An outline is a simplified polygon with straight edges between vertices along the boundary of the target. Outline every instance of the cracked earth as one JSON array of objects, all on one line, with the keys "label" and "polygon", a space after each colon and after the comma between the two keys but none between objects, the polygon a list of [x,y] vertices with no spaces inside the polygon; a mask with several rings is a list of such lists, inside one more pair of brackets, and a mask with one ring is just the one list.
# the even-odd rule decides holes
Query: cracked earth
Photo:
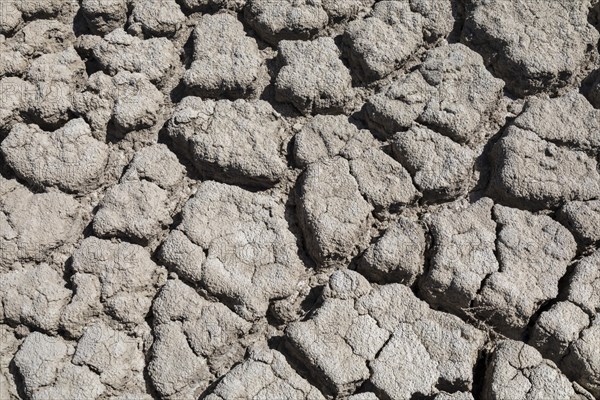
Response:
[{"label": "cracked earth", "polygon": [[600,398],[600,6],[599,0],[2,0],[0,7],[0,400],[117,400],[325,400],[592,400]]}]

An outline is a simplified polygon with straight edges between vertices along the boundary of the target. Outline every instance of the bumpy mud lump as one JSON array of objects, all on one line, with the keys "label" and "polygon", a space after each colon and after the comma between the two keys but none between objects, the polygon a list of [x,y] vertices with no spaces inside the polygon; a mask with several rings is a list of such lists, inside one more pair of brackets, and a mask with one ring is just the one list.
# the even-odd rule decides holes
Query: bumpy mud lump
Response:
[{"label": "bumpy mud lump", "polygon": [[0,76],[14,76],[23,74],[26,70],[28,66],[27,59],[20,52],[10,48],[6,43],[0,44],[0,48],[2,51],[0,54]]},{"label": "bumpy mud lump", "polygon": [[342,2],[334,0],[321,0],[322,6],[329,16],[330,22],[334,22],[353,18],[359,14],[369,11],[371,6],[375,3],[375,0],[350,0]]},{"label": "bumpy mud lump", "polygon": [[11,399],[15,399],[19,398],[17,386],[10,371],[10,366],[15,354],[18,350],[22,341],[15,336],[14,330],[7,325],[3,324],[0,324],[0,394],[1,398]]},{"label": "bumpy mud lump", "polygon": [[0,176],[0,245],[2,249],[0,253],[0,272],[11,268],[15,262],[36,262],[51,261],[53,252],[60,253],[60,249],[75,244],[79,237],[86,223],[84,210],[78,202],[68,195],[56,192],[42,193],[33,193],[13,180],[6,180]]},{"label": "bumpy mud lump", "polygon": [[348,161],[340,157],[309,164],[300,180],[297,188],[298,208],[298,215],[306,240],[307,250],[317,263],[323,265],[343,260],[357,251],[356,246],[364,247],[372,207],[361,195],[357,182],[351,174]]},{"label": "bumpy mud lump", "polygon": [[164,102],[163,95],[149,80],[144,74],[122,71],[111,77],[101,72],[94,73],[88,80],[85,91],[75,94],[73,100],[73,111],[84,118],[90,125],[94,131],[94,135],[105,140],[107,136],[119,137],[131,131],[153,127],[158,121],[160,114],[160,109]]},{"label": "bumpy mud lump", "polygon": [[375,142],[370,132],[363,130],[359,130],[358,127],[350,122],[347,117],[334,115],[316,115],[305,124],[294,137],[293,148],[294,159],[298,167],[303,168],[314,162],[331,158],[339,155],[343,156],[352,154],[363,149],[374,146]]},{"label": "bumpy mud lump", "polygon": [[66,287],[66,283],[58,273],[47,264],[40,265],[22,270],[17,270],[9,272],[0,276],[0,285],[2,289],[0,296],[0,320],[15,323],[21,323],[48,333],[56,334],[59,324],[60,316],[65,305],[70,301],[71,293]]},{"label": "bumpy mud lump", "polygon": [[277,101],[290,102],[303,113],[311,113],[342,111],[352,95],[352,77],[340,58],[340,52],[332,38],[322,37],[311,41],[283,41],[279,43],[278,61],[280,68],[275,83]]},{"label": "bumpy mud lump", "polygon": [[600,241],[600,201],[596,200],[592,200],[587,202],[576,201],[565,204],[559,211],[559,218],[570,230],[579,242],[587,245]]},{"label": "bumpy mud lump", "polygon": [[526,103],[523,111],[508,128],[503,136],[494,147],[492,155],[495,165],[492,189],[507,202],[518,205],[527,202],[533,207],[555,207],[564,201],[595,200],[600,194],[599,178],[596,158],[590,156],[589,151],[596,151],[600,140],[600,112],[592,107],[581,94],[570,92],[558,98],[533,98]]},{"label": "bumpy mud lump", "polygon": [[318,115],[308,121],[296,135],[293,142],[293,151],[295,160],[298,165],[303,167],[317,161],[330,159],[337,156],[341,156],[349,161],[350,172],[357,182],[359,190],[366,200],[377,210],[383,210],[396,209],[403,205],[413,202],[419,196],[407,171],[391,157],[382,150],[381,146],[367,130],[360,130],[343,116]]},{"label": "bumpy mud lump", "polygon": [[373,206],[375,210],[396,210],[405,205],[412,203],[419,197],[419,193],[415,188],[409,174],[404,167],[383,151],[377,148],[370,148],[358,156],[350,158],[349,162],[350,172],[357,182],[360,192],[367,201]]},{"label": "bumpy mud lump", "polygon": [[[420,394],[430,395],[439,392],[438,386],[446,385],[463,390],[471,390],[473,381],[472,368],[476,361],[479,349],[483,343],[483,336],[480,332],[456,318],[442,313],[433,313],[429,316],[415,321],[401,322],[395,329],[391,338],[372,363],[373,373],[372,381],[376,388],[390,398],[405,398]],[[407,365],[402,361],[403,357],[421,360],[417,368]],[[397,378],[399,373],[406,377],[403,382]]]},{"label": "bumpy mud lump", "polygon": [[114,76],[121,71],[126,71],[145,74],[153,83],[161,81],[172,69],[178,61],[178,54],[172,42],[165,38],[154,38],[143,40],[130,35],[119,27],[107,35],[92,49],[94,58],[107,73]]},{"label": "bumpy mud lump", "polygon": [[262,187],[271,186],[282,178],[287,168],[285,157],[285,145],[288,139],[284,120],[267,102],[260,100],[238,100],[234,101],[224,100],[215,101],[202,99],[197,97],[186,97],[178,106],[168,124],[168,133],[177,148],[189,156],[194,165],[205,175],[230,183],[243,183]]},{"label": "bumpy mud lump", "polygon": [[248,396],[252,398],[283,398],[293,400],[325,400],[321,392],[300,376],[294,370],[287,362],[284,356],[278,352],[257,346],[257,348],[252,349],[249,357],[242,363],[234,367],[216,386],[211,394],[207,396],[207,400],[221,400]]},{"label": "bumpy mud lump", "polygon": [[428,302],[436,306],[441,306],[459,313],[470,306],[471,302],[476,296],[485,277],[499,269],[499,265],[495,255],[496,224],[491,217],[493,201],[487,197],[472,204],[461,201],[447,206],[436,212],[426,216],[425,221],[428,226],[434,242],[429,270],[426,276],[420,281],[421,289]]},{"label": "bumpy mud lump", "polygon": [[94,233],[100,237],[123,237],[139,242],[146,242],[152,237],[160,233],[161,229],[171,224],[171,215],[173,207],[169,207],[168,192],[151,182],[145,181],[127,181],[114,186],[109,189],[100,203],[99,208],[94,218],[93,225]]},{"label": "bumpy mud lump", "polygon": [[561,364],[573,380],[575,380],[596,397],[600,396],[600,375],[598,372],[600,365],[600,352],[597,347],[600,342],[600,324],[596,318],[589,328],[584,330],[580,334],[580,338],[573,345],[570,353]]},{"label": "bumpy mud lump", "polygon": [[416,121],[441,133],[460,143],[480,143],[484,138],[485,131],[480,127],[488,116],[493,114],[502,93],[503,85],[502,81],[493,77],[484,67],[481,56],[460,43],[434,48],[426,53],[424,62],[414,71],[397,79],[368,99],[364,109],[367,121],[385,137],[392,135],[399,131],[405,131]]},{"label": "bumpy mud lump", "polygon": [[106,388],[100,381],[100,377],[88,367],[72,364],[72,356],[75,351],[74,344],[59,337],[53,337],[37,332],[32,332],[24,341],[14,359],[15,365],[23,381],[24,391],[28,398],[37,399],[59,398],[63,397],[74,398],[97,398],[105,392]]},{"label": "bumpy mud lump", "polygon": [[468,190],[473,182],[473,170],[475,162],[476,153],[468,147],[463,146],[436,132],[421,126],[414,126],[409,131],[396,134],[393,138],[392,146],[395,158],[411,173],[415,185],[423,194],[424,198],[433,200],[457,198]]},{"label": "bumpy mud lump", "polygon": [[498,343],[489,359],[484,386],[484,397],[491,399],[517,398],[525,400],[539,398],[583,398],[577,396],[571,383],[558,369],[551,361],[546,360],[533,348],[525,344],[515,341],[507,340]]},{"label": "bumpy mud lump", "polygon": [[[332,274],[323,294],[324,302],[309,320],[291,323],[286,330],[289,345],[298,358],[309,365],[313,376],[326,392],[336,395],[349,395],[372,374],[371,381],[382,396],[390,398],[406,398],[417,393],[430,395],[436,393],[435,384],[441,379],[469,389],[472,382],[472,367],[476,360],[479,347],[483,345],[483,334],[456,318],[430,310],[427,305],[416,298],[406,286],[393,284],[373,288],[362,276],[352,271],[339,271]],[[412,364],[407,371],[397,352],[428,363],[423,369],[415,370]],[[396,371],[404,371],[401,383],[394,375]],[[425,336],[418,333],[429,332]]]},{"label": "bumpy mud lump", "polygon": [[275,44],[280,40],[305,39],[309,38],[327,25],[328,21],[328,15],[322,7],[321,0],[284,0],[280,1],[266,0],[248,0],[248,5],[245,9],[244,13],[246,21],[255,29],[262,39],[270,43]]},{"label": "bumpy mud lump", "polygon": [[509,337],[520,338],[532,317],[541,305],[557,296],[559,280],[566,274],[568,265],[575,256],[576,244],[571,234],[559,223],[544,215],[535,215],[526,211],[495,205],[488,197],[470,205],[456,203],[426,217],[435,244],[428,274],[420,281],[420,286],[427,300],[433,304],[461,315],[473,315],[481,319]]},{"label": "bumpy mud lump", "polygon": [[156,144],[144,148],[136,152],[134,157],[121,178],[121,182],[132,181],[140,181],[144,180],[155,184],[165,190],[172,189],[181,182],[186,173],[186,169],[179,161],[176,155],[164,144]]},{"label": "bumpy mud lump", "polygon": [[[286,210],[272,198],[263,194],[253,193],[234,186],[208,181],[201,184],[193,198],[189,200],[182,212],[182,222],[167,240],[170,247],[162,253],[166,261],[176,264],[183,258],[192,261],[188,256],[190,252],[204,251],[206,257],[196,261],[196,268],[202,268],[196,274],[200,276],[202,285],[213,295],[225,299],[241,316],[250,320],[263,316],[267,311],[270,300],[288,297],[294,293],[304,269],[298,254],[296,239],[289,230],[285,217]],[[187,266],[186,270],[193,273],[193,266]]]},{"label": "bumpy mud lump", "polygon": [[[597,45],[598,33],[588,21],[591,4],[587,0],[567,3],[522,0],[508,3],[502,0],[469,0],[466,5],[466,17],[463,38],[467,43],[481,53],[496,76],[503,78],[507,84],[507,88],[517,95],[524,96],[544,91],[553,92],[571,82],[575,77],[585,62],[590,47]],[[532,52],[532,47],[539,51]]]},{"label": "bumpy mud lump", "polygon": [[554,361],[561,366],[569,378],[576,381],[596,396],[600,393],[600,376],[598,372],[598,353],[597,346],[600,340],[600,329],[598,329],[598,313],[600,309],[600,273],[597,267],[600,257],[600,252],[597,251],[579,261],[575,266],[568,280],[566,294],[563,300],[556,303],[551,308],[540,315],[533,328],[530,343],[535,347],[546,357]]},{"label": "bumpy mud lump", "polygon": [[570,345],[578,340],[580,333],[586,329],[590,323],[590,318],[582,309],[575,304],[569,301],[562,301],[555,304],[548,310],[542,313],[535,323],[529,343],[541,352],[545,357],[558,363],[565,357],[569,350]]},{"label": "bumpy mud lump", "polygon": [[162,36],[169,36],[174,34],[182,27],[186,20],[186,16],[183,13],[178,3],[174,0],[145,0],[141,1],[133,1],[133,8],[131,14],[131,18],[132,24],[139,24],[146,35]]},{"label": "bumpy mud lump", "polygon": [[101,0],[83,0],[81,4],[81,11],[85,18],[92,33],[100,35],[107,34],[118,28],[123,28],[127,19],[128,4],[127,0],[117,0],[108,2]]},{"label": "bumpy mud lump", "polygon": [[373,280],[380,282],[399,282],[411,286],[422,272],[425,261],[426,239],[424,229],[418,222],[402,216],[398,221],[390,226],[381,237],[364,252],[358,267],[358,271]]},{"label": "bumpy mud lump", "polygon": [[145,364],[143,350],[143,344],[139,338],[132,337],[123,332],[114,329],[102,322],[87,325],[78,342],[71,361],[73,364],[84,367],[88,367],[99,375],[100,382],[105,385],[106,392],[111,393],[112,398],[134,398],[142,400],[148,400],[152,397],[145,392],[145,383],[143,375]]},{"label": "bumpy mud lump", "polygon": [[184,77],[185,84],[195,93],[202,96],[247,97],[256,91],[266,73],[262,58],[255,40],[245,35],[244,26],[232,15],[223,13],[214,15],[206,15],[201,18],[194,31],[194,60]]},{"label": "bumpy mud lump", "polygon": [[18,123],[22,121],[21,115],[28,108],[28,101],[34,93],[34,87],[28,82],[17,77],[6,77],[0,79],[0,134],[6,134]]},{"label": "bumpy mud lump", "polygon": [[425,45],[425,40],[434,40],[449,34],[453,24],[451,2],[444,0],[434,2],[430,1],[381,1],[376,3],[371,14],[366,18],[351,22],[344,34],[344,42],[348,48],[349,58],[351,65],[365,80],[370,81],[380,79],[399,68],[421,47]]},{"label": "bumpy mud lump", "polygon": [[[69,49],[73,44],[75,40],[73,29],[66,24],[57,20],[49,19],[38,19],[28,23],[13,36],[6,40],[6,44],[9,49],[17,51],[26,57],[38,57],[45,54],[59,53]],[[34,3],[36,2],[21,2],[23,4]]]},{"label": "bumpy mud lump", "polygon": [[590,102],[595,108],[600,109],[600,69],[596,71],[595,70],[596,77],[595,81],[593,81],[587,95],[587,97]]},{"label": "bumpy mud lump", "polygon": [[153,298],[166,279],[164,269],[156,265],[152,260],[147,250],[137,245],[126,243],[113,243],[107,240],[91,237],[84,240],[73,255],[72,264],[73,273],[71,280],[75,287],[75,295],[72,300],[66,307],[62,316],[61,325],[76,336],[80,333],[85,322],[101,319],[103,315],[133,327],[145,323],[145,319],[150,309]]},{"label": "bumpy mud lump", "polygon": [[69,1],[61,0],[35,1],[28,1],[8,0],[3,3],[3,17],[0,23],[0,34],[9,36],[15,33],[25,21],[29,21],[34,18],[52,18],[63,19],[63,17],[71,17],[70,13],[77,9]]},{"label": "bumpy mud lump", "polygon": [[33,84],[34,90],[29,99],[29,103],[26,112],[36,124],[49,128],[56,128],[68,121],[73,108],[72,101],[79,85],[84,81],[86,76],[85,65],[74,49],[70,48],[62,52],[42,55],[31,62],[26,78]]},{"label": "bumpy mud lump", "polygon": [[181,0],[181,4],[184,9],[189,12],[207,11],[212,11],[222,9],[226,9],[234,11],[241,11],[247,3],[247,0]]},{"label": "bumpy mud lump", "polygon": [[172,218],[179,205],[189,194],[181,186],[185,170],[176,157],[165,145],[156,145],[146,147],[135,155],[122,177],[119,183],[109,188],[100,202],[93,221],[94,233],[100,237],[117,237],[126,238],[135,242],[148,244],[165,228],[173,222]]},{"label": "bumpy mud lump", "polygon": [[167,397],[189,397],[202,392],[208,384],[224,374],[236,363],[243,359],[245,348],[242,338],[249,333],[252,325],[237,315],[221,303],[208,301],[204,299],[190,287],[177,280],[169,280],[163,288],[154,302],[152,312],[154,317],[156,338],[152,348],[148,371],[154,385],[160,394]]},{"label": "bumpy mud lump", "polygon": [[600,145],[600,111],[593,108],[584,96],[574,91],[570,91],[562,96],[554,98],[550,98],[543,96],[530,98],[525,104],[523,112],[514,120],[514,127],[533,132],[542,139],[560,145],[568,145],[577,149],[597,149]]},{"label": "bumpy mud lump", "polygon": [[95,139],[88,124],[82,119],[76,119],[70,121],[60,129],[49,133],[43,131],[36,125],[27,125],[21,124],[14,127],[0,146],[2,154],[7,163],[15,172],[20,177],[35,187],[54,186],[69,192],[86,192],[96,188],[102,184],[102,176],[107,166],[109,149],[106,144]]},{"label": "bumpy mud lump", "polygon": [[530,319],[543,303],[559,296],[559,280],[566,274],[568,266],[576,253],[576,243],[569,231],[548,216],[532,214],[528,212],[497,205],[493,209],[495,221],[498,225],[496,248],[500,269],[492,274],[482,283],[478,299],[472,304],[480,317],[509,336],[518,337],[524,330]]},{"label": "bumpy mud lump", "polygon": [[535,133],[521,128],[515,125],[508,128],[506,134],[495,144],[492,155],[494,166],[493,183],[490,188],[500,197],[510,204],[518,205],[526,203],[532,208],[550,208],[558,206],[562,202],[577,200],[591,200],[600,197],[600,176],[597,169],[597,160],[582,151],[559,145],[543,139]]}]

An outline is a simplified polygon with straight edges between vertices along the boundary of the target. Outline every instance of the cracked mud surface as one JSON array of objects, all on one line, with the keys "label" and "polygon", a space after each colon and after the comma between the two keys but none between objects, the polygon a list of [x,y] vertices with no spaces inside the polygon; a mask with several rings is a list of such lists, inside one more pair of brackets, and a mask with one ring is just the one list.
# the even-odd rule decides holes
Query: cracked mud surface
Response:
[{"label": "cracked mud surface", "polygon": [[583,0],[3,0],[0,5],[0,400],[310,399],[387,400],[600,400],[600,1]]}]

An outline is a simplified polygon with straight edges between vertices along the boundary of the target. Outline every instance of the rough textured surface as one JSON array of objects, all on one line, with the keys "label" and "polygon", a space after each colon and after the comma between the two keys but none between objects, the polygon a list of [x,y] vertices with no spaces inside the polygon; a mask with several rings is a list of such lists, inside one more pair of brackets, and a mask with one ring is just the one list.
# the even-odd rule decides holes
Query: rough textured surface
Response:
[{"label": "rough textured surface", "polygon": [[73,97],[85,76],[85,65],[73,48],[60,52],[41,55],[32,61],[27,72],[27,79],[34,85],[32,91],[29,95],[29,102],[27,106],[26,113],[36,124],[49,128],[57,128],[69,120]]},{"label": "rough textured surface", "polygon": [[105,134],[120,136],[130,131],[153,127],[158,122],[160,109],[163,104],[163,95],[149,80],[145,74],[122,71],[111,77],[100,72],[91,75],[87,83],[85,91],[76,94],[73,99],[73,111],[84,118],[90,125],[98,138],[104,140]]},{"label": "rough textured surface", "polygon": [[315,34],[320,29],[326,27],[328,20],[328,16],[321,4],[321,0],[284,0],[275,2],[271,0],[249,0],[244,15],[249,24],[255,29],[262,39],[274,44],[283,39],[306,39]]},{"label": "rough textured surface", "polygon": [[140,1],[133,1],[133,9],[131,13],[131,20],[133,25],[138,24],[140,25],[144,33],[157,36],[167,36],[175,34],[182,26],[185,22],[186,18],[176,0],[148,0]]},{"label": "rough textured surface", "polygon": [[142,40],[128,34],[123,29],[116,29],[107,35],[92,49],[94,57],[106,72],[111,75],[115,75],[121,71],[125,71],[142,73],[148,77],[152,82],[160,81],[171,69],[176,63],[178,58],[176,50],[173,44],[165,38],[154,38],[146,40]]},{"label": "rough textured surface", "polygon": [[414,126],[409,131],[395,134],[392,145],[394,156],[411,173],[415,185],[423,194],[425,198],[435,200],[441,199],[445,200],[458,197],[466,192],[473,180],[473,171],[475,160],[475,153],[468,147],[462,146],[448,138],[424,127]]},{"label": "rough textured surface", "polygon": [[75,295],[64,310],[61,323],[66,329],[74,333],[80,331],[82,323],[99,318],[104,314],[120,322],[134,326],[145,323],[145,319],[158,288],[164,283],[166,272],[151,260],[150,255],[143,247],[127,243],[116,243],[91,237],[84,240],[73,255],[72,262],[73,275],[71,280],[75,288]]},{"label": "rough textured surface", "polygon": [[194,59],[189,70],[185,73],[184,83],[200,95],[209,96],[244,97],[253,93],[258,87],[259,79],[265,73],[258,47],[254,39],[245,36],[244,27],[234,16],[227,14],[218,14],[213,16],[207,15],[200,20],[194,31]]},{"label": "rough textured surface", "polygon": [[578,262],[568,280],[565,298],[540,315],[533,329],[530,343],[538,349],[546,357],[554,361],[562,367],[568,377],[576,381],[597,397],[600,393],[600,376],[598,372],[598,351],[595,344],[599,336],[598,321],[597,317],[600,309],[600,274],[597,267],[600,260],[600,253],[596,251]]},{"label": "rough textured surface", "polygon": [[2,306],[1,320],[14,323],[21,323],[46,332],[56,333],[62,309],[70,301],[70,291],[65,288],[65,283],[61,276],[46,263],[41,265],[23,270],[15,270],[0,276],[0,285],[3,289],[0,298]]},{"label": "rough textured surface", "polygon": [[161,228],[168,226],[172,222],[168,205],[168,192],[151,182],[145,181],[135,182],[131,181],[119,184],[114,186],[107,191],[99,206],[93,222],[94,233],[100,237],[123,237],[138,241],[145,241],[160,232]]},{"label": "rough textured surface", "polygon": [[524,330],[530,319],[543,303],[557,297],[559,280],[566,274],[568,265],[575,256],[576,244],[571,234],[557,222],[545,215],[534,215],[529,212],[496,205],[493,211],[495,220],[497,224],[496,251],[500,267],[498,272],[493,273],[483,282],[478,299],[473,303],[477,313],[491,324],[496,326],[508,335],[514,337]]},{"label": "rough textured surface", "polygon": [[182,222],[171,235],[181,231],[184,235],[172,238],[169,244],[172,250],[165,251],[165,261],[179,264],[179,257],[186,256],[183,252],[192,251],[196,248],[206,253],[205,260],[195,260],[201,270],[201,282],[211,294],[227,299],[237,312],[245,318],[252,319],[265,314],[271,299],[284,298],[293,294],[304,268],[297,254],[296,240],[287,227],[284,207],[265,195],[252,193],[234,186],[209,181],[202,183],[194,197],[188,202],[183,210]]},{"label": "rough textured surface", "polygon": [[417,121],[461,143],[479,143],[484,139],[481,127],[487,116],[493,112],[502,92],[503,82],[495,78],[485,69],[481,56],[461,44],[453,44],[432,49],[425,54],[425,59],[418,69],[395,80],[379,92],[369,98],[364,109],[368,122],[386,136],[405,130]]},{"label": "rough textured surface", "polygon": [[499,269],[499,263],[495,254],[496,224],[491,217],[493,203],[492,199],[484,198],[471,205],[463,201],[451,204],[426,217],[433,240],[433,252],[428,273],[420,282],[424,294],[430,303],[460,312],[468,308],[480,289],[481,283],[485,277]]},{"label": "rough textured surface", "polygon": [[[414,393],[429,395],[437,392],[435,385],[438,380],[448,381],[457,386],[469,389],[472,383],[471,366],[483,341],[483,334],[454,317],[432,311],[405,286],[394,284],[372,288],[364,277],[351,271],[333,273],[323,293],[324,302],[311,319],[291,324],[285,331],[291,345],[299,357],[315,367],[316,378],[327,392],[343,395],[350,393],[372,374],[371,379],[377,390],[387,398],[405,398]],[[418,360],[423,369],[418,369],[403,363],[404,358]],[[397,380],[398,373],[403,375],[402,381]]]},{"label": "rough textured surface", "polygon": [[69,122],[62,128],[50,133],[45,132],[35,125],[18,125],[13,128],[5,140],[1,144],[0,148],[8,165],[23,179],[33,186],[41,187],[48,186],[54,186],[69,192],[83,192],[94,189],[102,183],[102,175],[105,170],[108,159],[108,145],[93,138],[89,125],[82,119],[77,119]]},{"label": "rough textured surface", "polygon": [[409,174],[404,168],[385,152],[369,131],[365,130],[360,130],[345,117],[341,116],[318,115],[308,121],[296,135],[293,142],[293,151],[295,162],[301,167],[305,167],[315,162],[330,160],[336,156],[340,156],[349,161],[350,174],[355,178],[360,192],[367,201],[377,210],[396,209],[401,206],[413,202],[419,195],[413,184]]},{"label": "rough textured surface", "polygon": [[12,267],[15,262],[44,261],[52,258],[52,251],[60,252],[60,248],[74,244],[80,236],[85,224],[84,213],[79,203],[68,195],[55,192],[37,194],[33,193],[18,183],[0,178],[0,230],[1,234],[0,241],[2,248],[0,255],[0,267],[3,271]]},{"label": "rough textured surface", "polygon": [[[341,261],[356,252],[355,246],[361,245],[365,242],[370,213],[372,208],[361,195],[355,178],[350,174],[349,165],[345,159],[339,157],[311,164],[305,171],[297,189],[298,204],[298,215],[302,229],[307,239],[307,250],[318,264]],[[352,210],[349,214],[346,210]]]},{"label": "rough textured surface", "polygon": [[284,41],[279,44],[278,60],[280,67],[275,83],[276,97],[279,101],[288,101],[304,113],[343,110],[351,95],[351,79],[350,72],[339,57],[340,53],[333,39],[326,37],[308,41]]},{"label": "rough textured surface", "polygon": [[426,247],[426,240],[424,230],[417,221],[402,217],[397,222],[390,226],[380,238],[366,250],[361,259],[358,270],[371,279],[382,282],[399,282],[411,285],[422,272],[424,263],[424,255]]},{"label": "rough textured surface", "polygon": [[127,0],[119,0],[107,2],[102,0],[83,0],[81,4],[81,10],[92,32],[100,35],[107,34],[115,29],[124,27],[127,17]]},{"label": "rough textured surface", "polygon": [[600,238],[600,201],[596,200],[592,200],[587,202],[577,201],[569,202],[562,207],[559,212],[559,218],[564,225],[568,227],[575,237],[581,242],[585,244],[589,244],[597,242]]},{"label": "rough textured surface", "polygon": [[399,68],[421,47],[425,45],[425,41],[434,41],[449,34],[452,27],[452,6],[450,1],[441,0],[439,1],[381,1],[376,4],[368,17],[351,22],[345,32],[344,41],[348,49],[350,63],[366,80],[370,81],[380,79]]},{"label": "rough textured surface", "polygon": [[73,364],[71,359],[74,351],[74,345],[59,337],[52,337],[38,332],[34,332],[24,340],[14,359],[15,365],[23,381],[24,391],[28,398],[35,399],[41,399],[62,397],[73,398],[98,398],[105,390],[105,386],[101,383],[100,378],[88,366],[80,366]]},{"label": "rough textured surface", "polygon": [[278,181],[287,169],[283,153],[285,149],[286,137],[285,123],[279,114],[266,102],[259,100],[237,100],[233,102],[226,100],[203,100],[197,97],[186,97],[178,106],[169,122],[168,132],[177,147],[188,154],[192,162],[203,174],[233,183],[244,183],[248,185],[269,186]]},{"label": "rough textured surface", "polygon": [[506,200],[516,205],[526,201],[532,207],[555,207],[562,202],[574,200],[592,200],[600,196],[600,176],[598,172],[596,159],[588,156],[585,152],[554,144],[541,138],[533,132],[522,129],[516,126],[511,126],[503,137],[495,145],[493,155],[495,169],[493,190]]},{"label": "rough textured surface", "polygon": [[[589,24],[587,19],[591,6],[590,1],[579,1],[567,3],[519,0],[514,2],[477,0],[468,0],[467,5],[467,16],[463,33],[463,39],[480,52],[496,74],[507,81],[509,89],[518,95],[522,96],[545,91],[554,91],[570,82],[585,62],[589,46],[595,45],[598,39],[598,32]],[[535,54],[530,53],[532,48],[537,48]]]},{"label": "rough textured surface", "polygon": [[295,372],[285,359],[281,353],[263,348],[251,349],[250,356],[242,363],[233,368],[217,385],[214,390],[206,399],[211,400],[221,400],[233,398],[246,397],[261,399],[282,398],[293,400],[314,400],[325,399],[319,390],[312,386]]},{"label": "rough textured surface", "polygon": [[245,344],[239,342],[250,330],[251,324],[239,317],[222,304],[207,301],[200,296],[190,287],[179,281],[169,280],[163,288],[154,303],[152,311],[155,323],[154,330],[157,336],[152,348],[150,364],[148,366],[150,378],[160,394],[164,396],[189,397],[196,391],[202,392],[206,383],[216,374],[222,375],[237,362],[244,357]]},{"label": "rough textured surface", "polygon": [[486,398],[493,399],[515,398],[524,399],[547,398],[575,398],[576,394],[572,384],[556,367],[552,362],[543,359],[539,352],[525,344],[508,340],[499,343],[494,350],[490,358],[485,380],[484,394]]},{"label": "rough textured surface", "polygon": [[600,398],[600,109],[600,0],[0,0],[0,400],[282,400],[286,399],[343,400],[591,400]]}]

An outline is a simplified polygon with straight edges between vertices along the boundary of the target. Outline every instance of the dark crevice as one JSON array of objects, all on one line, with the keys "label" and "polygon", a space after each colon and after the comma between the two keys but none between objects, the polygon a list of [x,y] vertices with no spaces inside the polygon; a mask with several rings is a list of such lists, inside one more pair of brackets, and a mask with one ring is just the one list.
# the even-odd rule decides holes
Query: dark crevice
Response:
[{"label": "dark crevice", "polygon": [[[215,388],[223,379],[227,374],[224,374],[224,375],[220,377],[213,382],[208,385],[200,394],[198,397],[198,400],[203,400],[213,392]],[[234,364],[231,368],[230,370],[237,365],[238,364]]]},{"label": "dark crevice", "polygon": [[10,362],[8,368],[9,372],[13,378],[17,389],[17,393],[21,399],[28,399],[29,397],[26,392],[24,380],[17,367],[13,358]]},{"label": "dark crevice", "polygon": [[317,389],[327,398],[333,397],[335,392],[332,388],[333,382],[330,382],[328,377],[323,373],[312,370],[309,366],[310,364],[290,342],[288,338],[283,336],[278,339],[269,343],[271,349],[276,350],[284,356],[289,366],[301,377],[306,380],[309,384]]},{"label": "dark crevice", "polygon": [[482,399],[484,396],[485,380],[487,364],[488,351],[485,347],[479,351],[478,356],[473,368],[473,384],[471,392],[475,400]]},{"label": "dark crevice", "polygon": [[422,289],[425,278],[429,275],[432,267],[433,259],[436,249],[436,242],[430,228],[423,220],[423,215],[421,215],[419,221],[423,229],[425,235],[426,245],[424,255],[423,271],[415,280],[411,288],[415,296],[428,304],[430,303],[425,300],[426,297]]},{"label": "dark crevice", "polygon": [[574,260],[569,265],[565,274],[560,279],[558,283],[558,293],[556,298],[550,299],[543,302],[539,305],[535,313],[530,317],[523,338],[524,342],[528,343],[531,337],[532,331],[541,314],[549,310],[558,303],[567,299],[567,293],[569,289],[571,277],[577,265],[578,261]]},{"label": "dark crevice", "polygon": [[377,396],[375,393],[376,389],[374,385],[369,381],[371,380],[367,380],[361,384],[354,392],[353,395],[368,393]]},{"label": "dark crevice", "polygon": [[[74,17],[72,26],[74,34],[77,37],[88,34],[93,34],[90,30],[89,25],[82,11],[81,7],[79,7]],[[67,4],[72,4],[71,2]]]},{"label": "dark crevice", "polygon": [[447,39],[448,43],[460,43],[461,37],[463,30],[466,16],[465,11],[465,0],[452,0],[452,14],[454,18],[454,25],[452,30]]}]

